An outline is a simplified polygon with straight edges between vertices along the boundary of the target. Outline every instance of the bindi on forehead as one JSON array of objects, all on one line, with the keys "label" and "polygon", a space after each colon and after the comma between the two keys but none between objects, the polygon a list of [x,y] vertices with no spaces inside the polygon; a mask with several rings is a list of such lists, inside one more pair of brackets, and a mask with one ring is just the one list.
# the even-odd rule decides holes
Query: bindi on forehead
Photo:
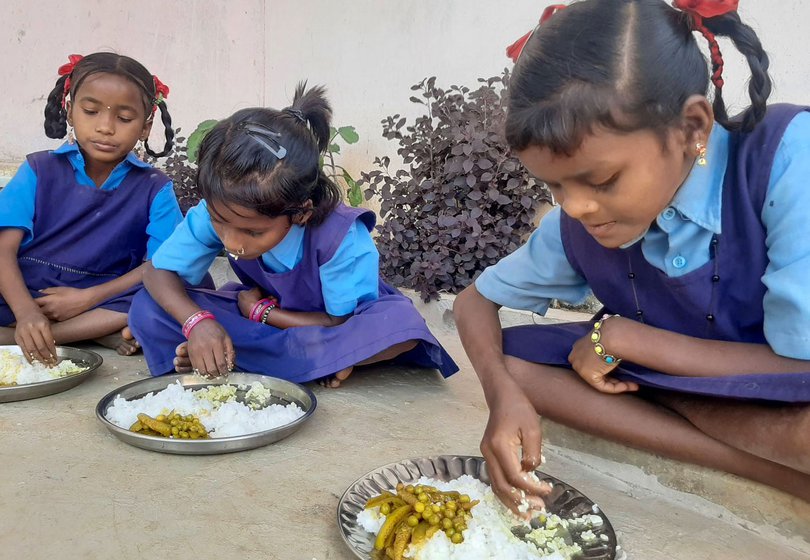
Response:
[{"label": "bindi on forehead", "polygon": [[116,109],[117,110],[124,110],[137,111],[136,108],[128,104],[121,104],[107,105],[105,101],[99,100],[91,96],[87,95],[88,96],[80,96],[79,101],[90,104],[97,105],[108,110]]}]

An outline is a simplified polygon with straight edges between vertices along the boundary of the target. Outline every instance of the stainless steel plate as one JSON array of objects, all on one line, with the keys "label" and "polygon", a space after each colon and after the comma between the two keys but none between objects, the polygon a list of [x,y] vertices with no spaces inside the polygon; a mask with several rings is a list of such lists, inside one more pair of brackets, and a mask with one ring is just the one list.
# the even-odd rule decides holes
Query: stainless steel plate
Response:
[{"label": "stainless steel plate", "polygon": [[[97,353],[87,350],[61,346],[57,346],[57,356],[60,360],[67,359],[71,360],[81,367],[85,367],[83,371],[60,378],[34,383],[5,387],[0,387],[0,403],[32,399],[50,395],[65,391],[72,388],[86,380],[103,362],[102,357]],[[22,356],[22,350],[17,346],[0,346],[0,350],[5,350]]]},{"label": "stainless steel plate", "polygon": [[[256,374],[242,373],[232,373],[226,378],[207,380],[194,375],[173,374],[141,380],[124,386],[109,393],[101,399],[96,408],[96,416],[116,437],[128,444],[148,450],[166,453],[192,455],[221,454],[236,452],[260,447],[285,438],[301,427],[313,414],[317,405],[316,398],[310,390],[302,386],[285,380]],[[247,385],[258,381],[271,391],[272,395],[268,403],[285,405],[295,403],[304,410],[304,415],[291,423],[269,430],[238,436],[197,440],[173,439],[143,435],[120,427],[107,420],[106,413],[117,396],[130,400],[142,397],[149,393],[160,391],[179,380],[185,388],[198,389],[221,384]],[[239,391],[236,398],[244,397],[244,392]]]},{"label": "stainless steel plate", "polygon": [[[338,522],[343,539],[359,559],[370,560],[373,547],[373,536],[357,524],[357,514],[362,511],[368,499],[384,490],[393,490],[398,482],[412,483],[423,476],[444,481],[455,479],[462,475],[467,474],[488,484],[489,478],[483,458],[471,456],[439,456],[413,459],[387,465],[371,471],[353,483],[341,497],[338,507]],[[591,560],[617,560],[617,539],[611,523],[601,510],[593,511],[594,503],[580,492],[566,483],[539,471],[535,471],[540,480],[554,483],[552,494],[546,500],[548,512],[567,518],[594,513],[602,518],[603,526],[592,530],[598,536],[604,534],[608,539],[607,543],[600,539],[587,545],[582,543],[583,553],[581,558]]]}]

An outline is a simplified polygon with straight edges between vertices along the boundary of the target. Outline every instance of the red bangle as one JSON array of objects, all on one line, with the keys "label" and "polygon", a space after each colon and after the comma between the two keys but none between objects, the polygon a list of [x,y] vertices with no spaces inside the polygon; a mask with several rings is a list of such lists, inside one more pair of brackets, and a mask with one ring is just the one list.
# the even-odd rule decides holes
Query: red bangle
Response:
[{"label": "red bangle", "polygon": [[193,328],[198,324],[204,320],[210,319],[214,321],[215,317],[214,314],[209,311],[202,310],[191,315],[184,323],[182,328],[182,332],[186,339],[188,339]]}]

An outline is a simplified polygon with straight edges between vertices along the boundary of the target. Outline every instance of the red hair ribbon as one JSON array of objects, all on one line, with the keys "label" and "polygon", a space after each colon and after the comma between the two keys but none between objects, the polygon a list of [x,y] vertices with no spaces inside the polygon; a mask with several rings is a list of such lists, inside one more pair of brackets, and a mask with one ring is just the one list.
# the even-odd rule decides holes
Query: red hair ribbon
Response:
[{"label": "red hair ribbon", "polygon": [[159,103],[167,98],[170,90],[168,86],[161,82],[161,81],[158,77],[153,75],[153,79],[156,94],[152,110],[153,115],[156,110]]},{"label": "red hair ribbon", "polygon": [[539,26],[543,24],[557,12],[565,8],[566,6],[562,4],[555,4],[545,8],[541,15],[538,25],[534,29],[523,36],[506,49],[506,55],[516,63],[524,47]]},{"label": "red hair ribbon", "polygon": [[711,79],[717,89],[721,89],[725,83],[722,77],[724,62],[716,37],[703,23],[703,18],[711,18],[737,11],[739,0],[674,0],[673,6],[677,9],[687,13],[691,16],[694,29],[699,32],[708,40],[713,68]]},{"label": "red hair ribbon", "polygon": [[83,59],[83,56],[78,54],[72,54],[68,56],[69,62],[59,67],[58,73],[61,77],[67,75],[64,85],[62,99],[62,107],[64,108],[66,104],[66,98],[70,91],[71,85],[71,75],[77,63]]}]

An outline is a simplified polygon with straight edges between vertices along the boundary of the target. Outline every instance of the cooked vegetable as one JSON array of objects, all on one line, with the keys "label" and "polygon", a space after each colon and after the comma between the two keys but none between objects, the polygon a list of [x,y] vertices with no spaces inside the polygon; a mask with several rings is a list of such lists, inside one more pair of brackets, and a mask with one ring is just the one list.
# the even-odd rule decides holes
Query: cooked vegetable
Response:
[{"label": "cooked vegetable", "polygon": [[391,492],[384,491],[368,500],[365,509],[378,507],[386,519],[377,535],[375,542],[376,557],[388,560],[402,560],[409,544],[422,545],[441,529],[454,545],[463,542],[463,531],[467,529],[467,522],[471,517],[473,507],[478,504],[477,500],[471,500],[469,496],[453,491],[443,492],[433,487],[420,485],[415,486],[399,483],[396,489],[396,495]]}]

